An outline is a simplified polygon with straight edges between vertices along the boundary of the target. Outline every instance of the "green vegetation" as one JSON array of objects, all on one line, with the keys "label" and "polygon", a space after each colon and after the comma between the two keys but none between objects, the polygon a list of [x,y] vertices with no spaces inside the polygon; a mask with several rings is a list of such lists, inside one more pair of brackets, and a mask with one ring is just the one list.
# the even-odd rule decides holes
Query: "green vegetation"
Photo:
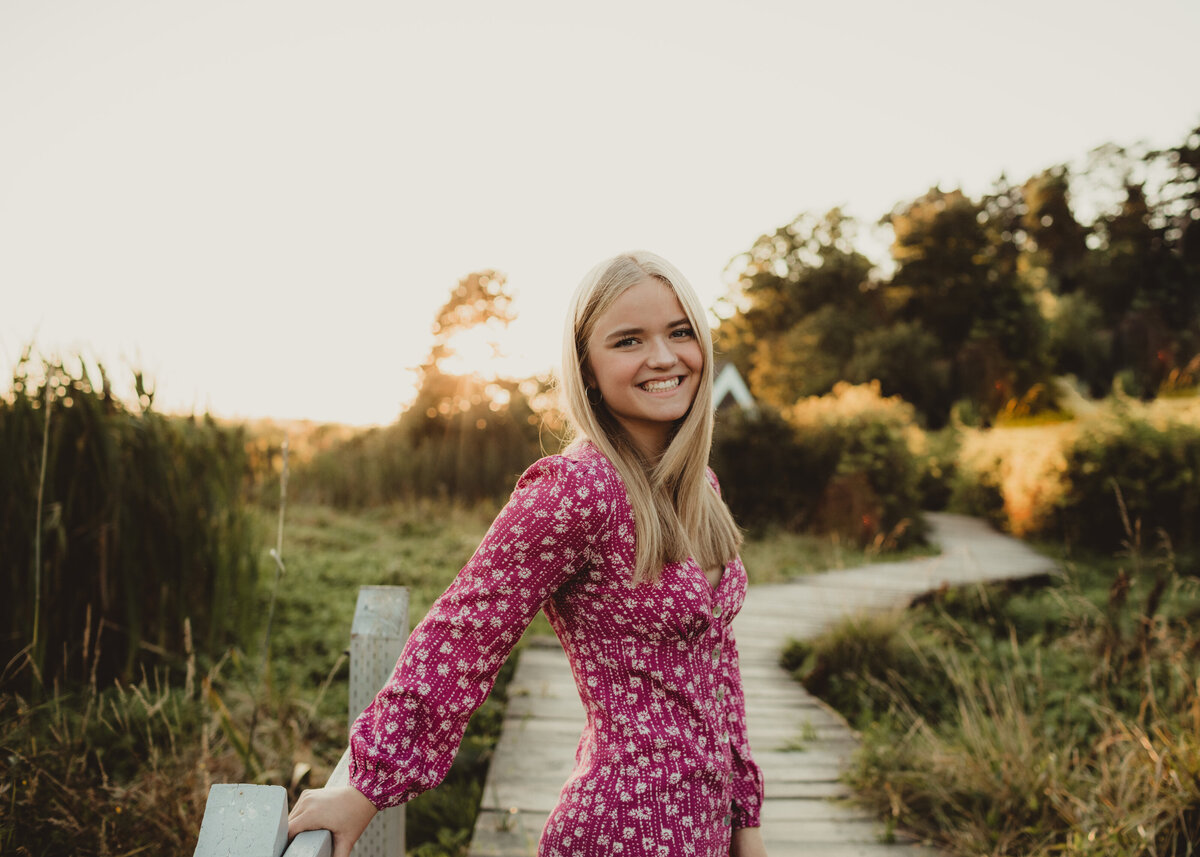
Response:
[{"label": "green vegetation", "polygon": [[1016,535],[1058,540],[1106,552],[1118,548],[1129,526],[1152,526],[1178,548],[1194,549],[1200,534],[1200,426],[1192,399],[1173,399],[1148,406],[1118,399],[1073,422],[962,432],[957,466],[945,474],[950,507],[987,518]]},{"label": "green vegetation", "polygon": [[[962,852],[1002,854],[1183,854],[1200,839],[1200,636],[1197,565],[1171,552],[1196,549],[1200,495],[1200,127],[1177,147],[1157,152],[1101,148],[1081,175],[1056,166],[1015,187],[1002,180],[982,198],[936,189],[891,210],[891,265],[877,268],[855,245],[856,223],[839,213],[802,215],[737,257],[717,344],[742,371],[762,407],[759,417],[722,413],[712,460],[732,510],[750,533],[742,554],[755,583],[871,560],[885,551],[922,552],[919,508],[949,506],[983,515],[1017,534],[1065,540],[1077,551],[1164,536],[1155,559],[1076,560],[1062,582],[940,593],[915,613],[850,623],[788,652],[790,666],[867,730],[854,781],[894,821]],[[160,415],[140,374],[135,408],[115,400],[104,371],[22,360],[0,410],[0,569],[7,593],[0,615],[0,853],[122,854],[191,848],[209,783],[246,780],[300,788],[323,782],[346,742],[345,644],[360,583],[408,585],[414,625],[468,557],[521,471],[539,455],[557,449],[560,426],[545,379],[472,378],[454,363],[514,317],[504,276],[488,269],[462,278],[438,314],[416,401],[393,426],[360,433],[323,425],[297,439],[282,585],[264,574],[280,474],[279,429],[255,435],[207,418]],[[509,666],[475,719],[445,785],[410,805],[409,853],[437,857],[464,852],[500,719]],[[1070,198],[1082,187],[1116,201],[1085,224],[1077,219]],[[268,603],[275,606],[269,646],[263,641]]]},{"label": "green vegetation", "polygon": [[757,414],[734,413],[723,417],[716,433],[712,461],[721,479],[722,491],[736,519],[753,529],[773,526],[833,536],[859,548],[892,549],[920,543],[924,534],[920,513],[921,464],[913,448],[922,442],[912,407],[898,398],[881,398],[878,384],[855,386],[839,384],[826,396],[805,398],[779,413],[767,406]]},{"label": "green vegetation", "polygon": [[[171,853],[187,853],[193,846],[211,782],[257,781],[285,785],[295,798],[300,789],[323,783],[345,747],[348,673],[344,657],[359,584],[378,583],[410,586],[410,624],[417,623],[483,537],[495,508],[468,509],[429,501],[350,514],[314,506],[290,507],[285,539],[287,573],[279,589],[267,682],[259,685],[261,637],[253,634],[206,669],[194,653],[184,653],[180,670],[159,669],[134,682],[107,685],[97,682],[40,690],[36,698],[16,691],[18,680],[32,681],[29,662],[5,674],[0,700],[0,851],[35,854],[122,854],[155,842]],[[487,765],[500,728],[510,661],[490,698],[472,720],[458,757],[443,786],[408,805],[408,853],[432,857],[462,853],[469,839]],[[264,614],[271,587],[265,576],[248,600],[256,615]],[[256,531],[269,533],[278,512],[251,507]],[[101,648],[79,654],[89,660],[70,671],[86,673],[105,657]],[[257,721],[253,742],[248,735],[251,720]]]},{"label": "green vegetation", "polygon": [[4,546],[0,569],[6,595],[0,604],[0,664],[29,653],[33,675],[46,687],[58,680],[131,680],[143,669],[165,661],[179,667],[183,660],[185,619],[190,621],[195,649],[212,660],[253,628],[253,592],[256,584],[255,533],[241,500],[249,473],[243,432],[204,418],[167,417],[152,410],[153,395],[136,375],[140,409],[130,410],[114,397],[102,366],[97,383],[82,366],[73,371],[56,361],[34,366],[27,353],[17,366],[9,397],[0,399],[0,543]]},{"label": "green vegetation", "polygon": [[1180,855],[1192,853],[1200,841],[1200,580],[1196,558],[1177,557],[1165,548],[1146,561],[1137,550],[1114,561],[1091,556],[1066,561],[1064,578],[939,592],[910,612],[847,622],[815,641],[791,644],[783,661],[811,691],[827,699],[864,733],[849,779],[864,800],[894,824],[955,853],[1001,855]]},{"label": "green vegetation", "polygon": [[[1029,416],[1061,407],[1052,378],[1071,374],[1093,397],[1119,392],[1146,399],[1200,386],[1200,126],[1175,147],[1159,151],[1109,146],[1094,150],[1084,168],[1073,174],[1065,165],[1053,166],[1014,186],[1001,176],[992,190],[976,200],[959,190],[935,188],[917,199],[898,203],[882,220],[892,233],[889,264],[875,267],[862,251],[857,222],[836,209],[821,217],[807,212],[760,238],[732,261],[726,275],[735,284],[719,313],[718,348],[735,363],[758,399],[782,411],[802,397],[825,395],[839,383],[880,382],[883,396],[899,396],[914,406],[926,426],[936,429],[954,420],[987,427],[1022,409]],[[1078,219],[1077,198],[1113,200],[1086,223]]]}]

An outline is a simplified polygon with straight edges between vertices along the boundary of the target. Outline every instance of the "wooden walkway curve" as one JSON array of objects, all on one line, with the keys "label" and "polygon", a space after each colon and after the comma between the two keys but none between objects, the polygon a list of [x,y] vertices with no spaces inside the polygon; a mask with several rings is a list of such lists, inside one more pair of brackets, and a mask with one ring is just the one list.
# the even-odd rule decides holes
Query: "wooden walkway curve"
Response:
[{"label": "wooden walkway curve", "polygon": [[[914,846],[881,844],[883,828],[869,813],[854,805],[839,779],[857,740],[842,718],[811,696],[778,665],[779,655],[788,638],[810,638],[849,614],[896,609],[939,587],[1027,577],[1055,572],[1055,565],[1016,539],[1000,535],[978,520],[942,513],[926,515],[942,553],[934,557],[826,572],[787,583],[751,586],[744,608],[735,620],[752,749],[767,779],[762,831],[772,857],[926,857],[934,852]],[[502,734],[490,768],[469,854],[473,857],[534,857],[542,827],[571,771],[584,716],[565,655],[554,639],[524,649],[509,689],[509,702]]]}]

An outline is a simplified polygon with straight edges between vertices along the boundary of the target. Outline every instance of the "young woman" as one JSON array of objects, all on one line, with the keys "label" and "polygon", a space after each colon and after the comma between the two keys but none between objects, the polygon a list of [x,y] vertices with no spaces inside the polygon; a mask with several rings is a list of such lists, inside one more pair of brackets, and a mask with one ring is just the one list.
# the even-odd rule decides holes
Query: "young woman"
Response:
[{"label": "young woman", "polygon": [[567,654],[588,719],[576,754],[577,764],[543,830],[538,854],[548,857],[765,855],[758,827],[763,793],[762,774],[750,757],[738,660],[730,623],[744,601],[747,579],[737,552],[740,536],[707,465],[712,435],[712,344],[703,309],[685,277],[659,256],[639,251],[602,262],[585,277],[574,296],[565,328],[561,386],[575,439],[563,454],[542,458],[526,472],[470,561],[411,634],[389,683],[357,720],[351,732],[351,787],[304,792],[290,816],[289,835],[316,827],[334,831],[335,857],[345,857],[375,812],[435,787],[446,774],[471,713],[485,700],[498,670],[532,618],[544,609]]}]

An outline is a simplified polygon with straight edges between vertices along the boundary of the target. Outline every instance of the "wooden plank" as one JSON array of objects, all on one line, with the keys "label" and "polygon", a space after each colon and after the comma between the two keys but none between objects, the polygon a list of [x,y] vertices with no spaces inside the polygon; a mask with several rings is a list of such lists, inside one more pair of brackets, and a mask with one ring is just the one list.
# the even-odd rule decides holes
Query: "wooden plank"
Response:
[{"label": "wooden plank", "polygon": [[[766,780],[763,834],[771,857],[932,857],[934,850],[904,843],[883,845],[883,825],[866,810],[844,802],[829,802],[850,794],[840,777],[857,745],[857,737],[840,716],[801,688],[778,664],[779,652],[788,639],[808,639],[849,616],[903,609],[915,596],[942,586],[1052,573],[1053,565],[1019,542],[999,535],[980,522],[951,515],[933,514],[927,516],[944,553],[936,557],[827,572],[788,583],[753,586],[733,628],[739,645],[751,743]],[[470,854],[475,857],[533,857],[542,826],[573,763],[573,756],[584,716],[565,656],[556,647],[525,651],[511,687],[508,715],[488,780]]]}]

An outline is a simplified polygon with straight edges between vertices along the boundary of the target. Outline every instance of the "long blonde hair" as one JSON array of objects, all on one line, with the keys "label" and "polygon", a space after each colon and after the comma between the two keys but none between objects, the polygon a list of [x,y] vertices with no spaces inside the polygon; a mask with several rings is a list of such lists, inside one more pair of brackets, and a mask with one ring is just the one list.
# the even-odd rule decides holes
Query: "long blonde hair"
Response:
[{"label": "long blonde hair", "polygon": [[[588,439],[613,463],[624,482],[635,519],[637,539],[634,581],[655,582],[666,563],[692,557],[705,569],[722,566],[734,557],[742,537],[727,507],[707,481],[706,471],[713,435],[713,350],[711,333],[697,295],[682,274],[666,260],[650,252],[638,251],[615,256],[596,265],[578,285],[568,310],[564,334],[561,385],[567,419],[576,444]],[[585,375],[588,365],[588,344],[597,321],[627,289],[651,278],[670,286],[685,312],[703,351],[703,364],[698,391],[688,412],[676,425],[667,448],[658,460],[646,460],[603,402],[594,405],[589,401]]]}]

